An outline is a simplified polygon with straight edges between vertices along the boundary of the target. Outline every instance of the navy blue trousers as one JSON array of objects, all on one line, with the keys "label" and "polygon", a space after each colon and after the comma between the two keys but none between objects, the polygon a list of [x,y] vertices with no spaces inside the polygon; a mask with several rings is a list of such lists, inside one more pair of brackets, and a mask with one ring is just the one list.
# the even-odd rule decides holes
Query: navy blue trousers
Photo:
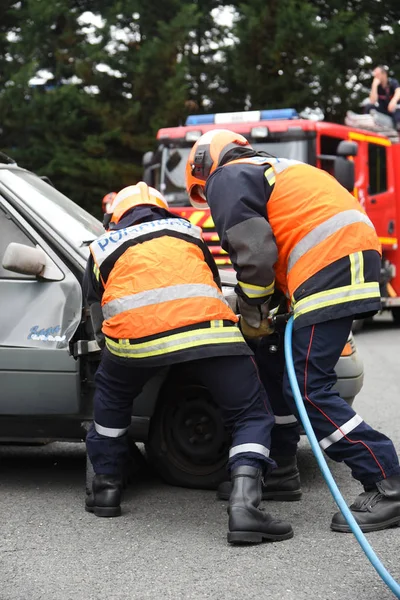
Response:
[{"label": "navy blue trousers", "polygon": [[[274,422],[274,418],[265,390],[260,381],[257,368],[252,356],[237,356],[215,357],[191,362],[197,381],[207,387],[220,408],[224,424],[232,436],[232,445],[230,450],[228,470],[244,465],[254,466],[262,469],[265,474],[277,465],[270,457],[271,433]],[[96,387],[94,399],[94,420],[86,439],[87,451],[96,474],[106,474],[121,475],[128,458],[128,444],[127,431],[131,421],[132,407],[134,399],[142,390],[143,386],[156,374],[158,368],[134,367],[132,359],[118,359],[105,348],[95,378]]]},{"label": "navy blue trousers", "polygon": [[[338,462],[344,462],[350,467],[353,477],[360,481],[365,487],[388,477],[400,474],[399,460],[395,449],[390,439],[370,426],[332,389],[337,379],[334,369],[350,333],[352,318],[348,317],[316,324],[295,330],[292,339],[294,364],[298,382],[310,420],[320,445],[330,458]],[[293,414],[297,413],[287,374],[285,371],[283,382],[283,388],[285,399]]]},{"label": "navy blue trousers", "polygon": [[261,380],[267,392],[271,407],[275,417],[275,423],[271,436],[271,456],[275,459],[281,456],[295,456],[300,438],[300,425],[291,402],[287,402],[283,394],[283,385],[285,369],[284,342],[284,332],[280,331],[254,342],[248,339],[248,343],[254,353]]}]

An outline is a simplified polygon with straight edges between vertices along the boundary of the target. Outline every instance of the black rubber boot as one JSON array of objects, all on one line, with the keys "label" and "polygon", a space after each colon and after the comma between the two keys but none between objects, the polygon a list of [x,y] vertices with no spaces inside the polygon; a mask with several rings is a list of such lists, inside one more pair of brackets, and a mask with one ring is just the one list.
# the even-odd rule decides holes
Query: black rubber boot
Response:
[{"label": "black rubber boot", "polygon": [[261,500],[261,470],[248,466],[242,466],[233,470],[231,476],[233,487],[228,508],[229,518],[229,531],[227,535],[228,542],[232,544],[251,543],[256,544],[265,541],[282,541],[293,537],[293,530],[289,523],[276,519],[258,508]]},{"label": "black rubber boot", "polygon": [[95,475],[92,485],[92,493],[86,496],[85,510],[92,513],[100,517],[116,517],[121,515],[121,509],[120,505],[123,482],[122,478],[117,476],[101,474],[102,475]]},{"label": "black rubber boot", "polygon": [[[301,499],[302,495],[300,479],[300,474],[298,469],[296,456],[290,457],[283,456],[281,457],[273,457],[277,464],[277,468],[269,475],[265,485],[262,486],[262,500],[289,501],[297,501]],[[229,500],[232,489],[232,485],[231,481],[225,481],[220,484],[217,490],[217,498],[221,500]]]},{"label": "black rubber boot", "polygon": [[[350,507],[352,513],[363,532],[368,532],[380,530],[392,527],[400,524],[400,475],[390,477],[375,484],[373,489],[364,492],[357,497],[355,501]],[[338,532],[350,533],[351,530],[341,512],[336,512],[332,519],[331,529]]]}]

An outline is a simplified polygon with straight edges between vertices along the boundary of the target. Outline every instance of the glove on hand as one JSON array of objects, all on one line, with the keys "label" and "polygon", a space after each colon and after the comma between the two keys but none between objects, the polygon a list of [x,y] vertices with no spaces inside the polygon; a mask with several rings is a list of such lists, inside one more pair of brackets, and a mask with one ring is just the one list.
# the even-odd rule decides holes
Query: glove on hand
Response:
[{"label": "glove on hand", "polygon": [[270,297],[267,301],[260,305],[252,305],[248,304],[242,297],[238,296],[238,305],[240,314],[247,323],[247,324],[256,329],[260,327],[261,321],[268,318],[269,311]]},{"label": "glove on hand", "polygon": [[248,305],[243,298],[238,297],[238,302],[241,316],[240,319],[240,328],[244,337],[251,338],[257,338],[267,336],[273,333],[273,329],[268,322],[270,298],[267,301],[260,305]]},{"label": "glove on hand", "polygon": [[245,338],[251,339],[264,337],[270,335],[274,333],[274,329],[270,326],[267,319],[263,319],[260,323],[260,325],[257,329],[248,324],[246,320],[241,315],[239,324],[242,333]]}]

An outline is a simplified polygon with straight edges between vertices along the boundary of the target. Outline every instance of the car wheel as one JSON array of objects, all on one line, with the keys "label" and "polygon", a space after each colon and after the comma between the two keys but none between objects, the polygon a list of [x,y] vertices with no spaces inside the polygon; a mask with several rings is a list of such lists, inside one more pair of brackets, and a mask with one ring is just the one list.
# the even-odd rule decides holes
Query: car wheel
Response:
[{"label": "car wheel", "polygon": [[168,382],[161,391],[156,412],[152,419],[146,450],[148,458],[154,468],[167,483],[184,487],[203,489],[215,489],[221,481],[226,478],[226,465],[230,440],[229,436],[223,425],[219,409],[206,388],[197,384]]},{"label": "car wheel", "polygon": [[86,494],[90,494],[92,491],[92,486],[94,475],[95,475],[93,467],[87,453],[86,454]]},{"label": "car wheel", "polygon": [[393,320],[396,325],[400,325],[400,308],[391,308]]},{"label": "car wheel", "polygon": [[357,333],[361,331],[363,329],[364,325],[364,319],[360,319],[358,320],[354,320],[352,324],[352,331],[353,333]]}]

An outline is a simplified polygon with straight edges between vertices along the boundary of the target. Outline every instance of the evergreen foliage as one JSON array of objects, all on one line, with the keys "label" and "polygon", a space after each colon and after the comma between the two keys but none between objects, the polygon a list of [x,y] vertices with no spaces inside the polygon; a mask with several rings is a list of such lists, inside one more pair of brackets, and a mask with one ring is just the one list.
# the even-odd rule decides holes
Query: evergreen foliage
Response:
[{"label": "evergreen foliage", "polygon": [[[182,124],[189,113],[284,107],[302,108],[319,106],[329,120],[341,122],[347,109],[359,110],[360,101],[367,96],[371,80],[371,66],[378,63],[389,64],[394,75],[400,75],[400,48],[396,42],[400,32],[400,3],[396,0],[312,0],[232,0],[228,7],[217,0],[31,0],[2,0],[0,6],[0,149],[9,154],[22,166],[49,177],[57,187],[87,209],[99,216],[102,195],[141,179],[141,155],[153,147],[157,128]],[[233,23],[231,28],[215,17],[234,11]]]}]

